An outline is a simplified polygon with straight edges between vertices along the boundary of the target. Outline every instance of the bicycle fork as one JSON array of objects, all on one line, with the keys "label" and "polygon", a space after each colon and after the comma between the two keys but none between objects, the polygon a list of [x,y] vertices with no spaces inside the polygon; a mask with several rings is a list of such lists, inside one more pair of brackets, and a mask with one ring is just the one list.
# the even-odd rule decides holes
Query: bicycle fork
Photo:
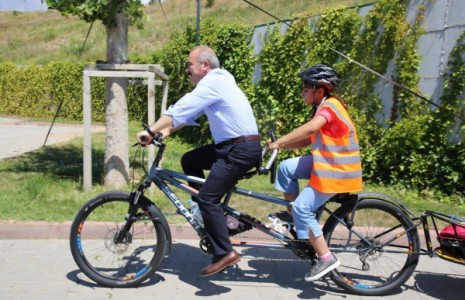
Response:
[{"label": "bicycle fork", "polygon": [[120,229],[115,235],[112,241],[116,244],[124,243],[128,244],[132,242],[132,235],[130,234],[130,230],[134,223],[137,217],[136,215],[138,208],[137,204],[138,200],[142,194],[141,190],[131,194],[129,201],[129,206],[128,211],[125,217],[125,219]]}]

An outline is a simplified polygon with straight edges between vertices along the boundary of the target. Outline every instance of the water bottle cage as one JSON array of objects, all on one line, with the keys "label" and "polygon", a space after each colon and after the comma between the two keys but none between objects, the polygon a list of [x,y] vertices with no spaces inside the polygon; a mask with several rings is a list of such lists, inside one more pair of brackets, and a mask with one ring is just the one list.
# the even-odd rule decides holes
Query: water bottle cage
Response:
[{"label": "water bottle cage", "polygon": [[190,206],[190,211],[194,219],[203,227],[204,227],[203,218],[199,207],[197,206],[199,205],[191,200],[190,199],[189,203],[191,207]]}]

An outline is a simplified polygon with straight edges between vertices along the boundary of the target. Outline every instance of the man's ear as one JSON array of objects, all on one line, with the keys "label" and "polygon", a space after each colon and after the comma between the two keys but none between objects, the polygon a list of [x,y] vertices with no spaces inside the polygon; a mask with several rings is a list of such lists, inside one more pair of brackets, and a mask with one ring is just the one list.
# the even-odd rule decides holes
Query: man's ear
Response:
[{"label": "man's ear", "polygon": [[204,62],[206,70],[211,70],[211,66],[209,61],[207,60]]}]

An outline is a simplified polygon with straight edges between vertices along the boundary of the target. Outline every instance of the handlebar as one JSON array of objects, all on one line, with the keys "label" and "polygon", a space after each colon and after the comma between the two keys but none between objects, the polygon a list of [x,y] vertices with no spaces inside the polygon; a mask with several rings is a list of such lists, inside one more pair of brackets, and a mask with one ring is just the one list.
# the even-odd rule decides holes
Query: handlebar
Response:
[{"label": "handlebar", "polygon": [[[260,166],[258,170],[260,174],[268,174],[268,173],[273,166],[274,162],[275,162],[278,151],[277,149],[273,150],[268,161],[265,166],[266,167]],[[271,141],[273,142],[276,140],[274,132],[271,128],[268,131],[268,135]],[[265,156],[269,151],[268,145],[266,145],[263,150],[262,153],[262,160]]]},{"label": "handlebar", "polygon": [[[260,165],[257,171],[259,174],[264,175],[270,174],[270,183],[274,183],[275,179],[276,169],[276,160],[278,152],[278,151],[279,150],[275,149],[271,152],[271,154],[265,166]],[[269,129],[267,133],[271,141],[274,142],[276,139],[273,129]],[[266,145],[263,150],[262,153],[262,159],[264,158],[269,151],[268,145]]]},{"label": "handlebar", "polygon": [[[158,146],[162,146],[164,145],[163,141],[163,137],[162,133],[158,132],[159,133],[155,133],[151,130],[149,125],[145,123],[142,123],[142,125],[145,131],[147,131],[152,138],[151,142],[149,143]],[[146,142],[147,140],[145,136],[142,136],[140,137],[141,141]],[[137,143],[133,146],[139,145],[139,143]]]},{"label": "handlebar", "polygon": [[[258,171],[259,171],[260,174],[266,175],[268,174],[275,163],[278,152],[278,150],[276,149],[274,150],[273,150],[265,166],[260,166]],[[266,146],[263,151],[262,154],[262,159],[269,151],[268,147]]]}]

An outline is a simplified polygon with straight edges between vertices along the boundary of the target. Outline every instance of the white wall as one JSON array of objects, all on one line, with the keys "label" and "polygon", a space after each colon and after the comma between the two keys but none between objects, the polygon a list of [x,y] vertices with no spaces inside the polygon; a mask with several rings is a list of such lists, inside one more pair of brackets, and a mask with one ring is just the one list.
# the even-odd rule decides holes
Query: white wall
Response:
[{"label": "white wall", "polygon": [[[420,81],[418,87],[419,91],[434,102],[438,103],[443,91],[443,76],[447,69],[448,58],[451,51],[455,45],[459,36],[465,31],[465,0],[411,0],[407,12],[407,20],[412,23],[417,15],[419,5],[425,5],[425,20],[424,24],[425,34],[420,37],[418,45],[418,52],[422,58],[419,70]],[[392,101],[392,85],[381,79],[377,87],[384,105],[384,113],[388,114],[391,109]],[[263,47],[263,40],[266,36],[267,26],[263,25],[255,28],[254,34],[252,40],[254,47],[254,53],[258,55]],[[359,14],[366,15],[373,6],[364,6],[359,9]],[[254,77],[254,82],[258,82],[261,78],[260,69],[258,65]],[[390,64],[386,75],[389,77],[389,72],[394,68]],[[281,31],[285,32],[288,26],[282,25]]]}]

